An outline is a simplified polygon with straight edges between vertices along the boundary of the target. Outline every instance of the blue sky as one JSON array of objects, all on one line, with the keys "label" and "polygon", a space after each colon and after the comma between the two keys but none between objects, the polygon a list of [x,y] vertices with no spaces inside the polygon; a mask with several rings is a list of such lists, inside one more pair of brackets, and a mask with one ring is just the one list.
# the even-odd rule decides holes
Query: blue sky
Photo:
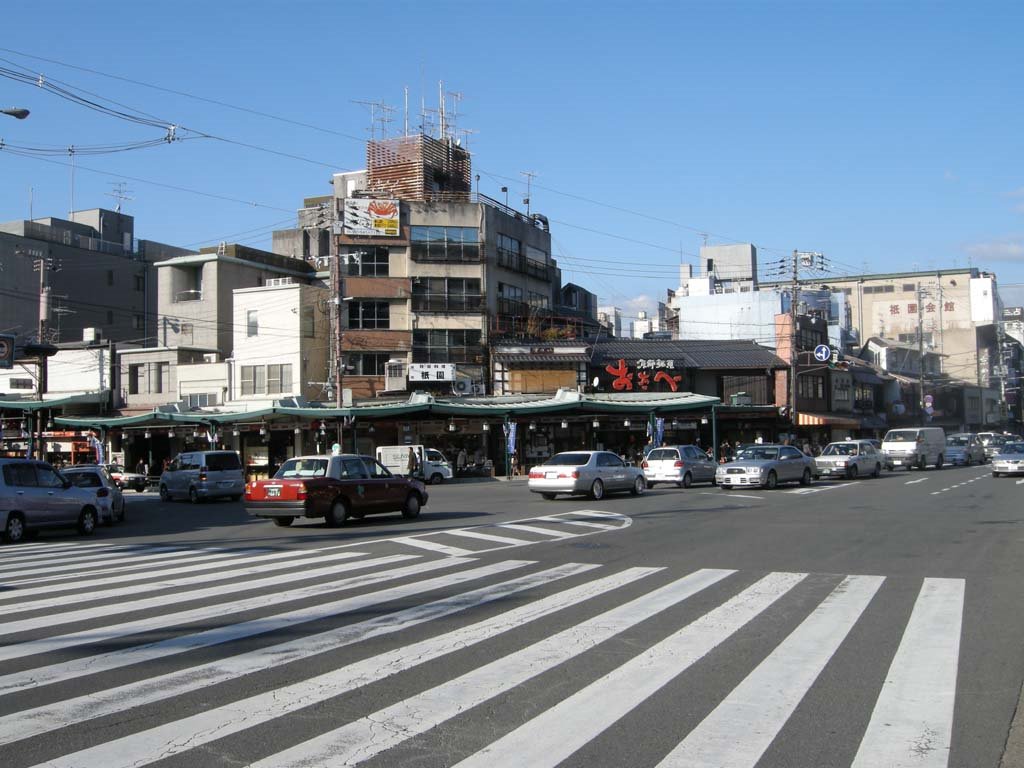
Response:
[{"label": "blue sky", "polygon": [[[90,92],[184,127],[230,140],[198,139],[116,154],[76,157],[75,208],[113,207],[112,183],[126,180],[138,236],[193,248],[225,239],[270,248],[270,229],[286,226],[303,197],[328,193],[331,170],[363,168],[370,111],[355,101],[383,101],[396,107],[392,132],[401,130],[403,90],[408,85],[415,127],[421,98],[436,108],[438,81],[460,94],[458,125],[466,129],[481,192],[516,203],[525,196],[525,170],[536,172],[531,209],[548,215],[564,279],[579,282],[632,315],[678,285],[678,264],[694,263],[701,242],[754,242],[766,267],[795,249],[823,251],[830,267],[820,276],[975,265],[995,272],[1001,283],[1024,283],[1024,58],[1019,51],[1024,12],[1019,3],[662,2],[258,2],[6,2],[0,67],[44,73],[77,93]],[[61,147],[146,141],[163,135],[160,129],[126,122],[74,105],[31,85],[0,77],[0,105],[31,108],[27,121],[0,118],[0,136],[8,145]],[[41,160],[0,151],[0,220],[27,218],[31,186],[34,215],[65,215],[70,207],[71,185],[66,155]],[[63,66],[74,65],[188,94],[183,96]],[[314,127],[306,127],[211,103],[225,102]],[[307,159],[287,158],[240,145],[244,143]]]}]

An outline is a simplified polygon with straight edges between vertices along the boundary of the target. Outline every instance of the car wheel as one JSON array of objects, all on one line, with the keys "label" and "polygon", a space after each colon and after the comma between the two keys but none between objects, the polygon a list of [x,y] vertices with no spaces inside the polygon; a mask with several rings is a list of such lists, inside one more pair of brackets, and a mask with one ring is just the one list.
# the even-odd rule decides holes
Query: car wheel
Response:
[{"label": "car wheel", "polygon": [[402,508],[402,516],[407,519],[414,519],[419,516],[421,505],[419,496],[415,493],[409,493]]},{"label": "car wheel", "polygon": [[939,455],[936,462],[936,469],[942,469],[944,462],[944,456],[940,453]]},{"label": "car wheel", "polygon": [[197,504],[201,501],[197,491],[195,487],[190,487],[188,494],[190,502],[193,504]]},{"label": "car wheel", "polygon": [[5,537],[8,542],[13,544],[21,542],[24,539],[25,533],[24,521],[19,513],[9,513],[4,532]]},{"label": "car wheel", "polygon": [[548,492],[542,492],[542,498],[546,500],[550,501],[555,499],[557,494]]},{"label": "car wheel", "polygon": [[349,515],[348,504],[342,499],[336,499],[325,515],[326,526],[333,528],[343,525],[347,520]]},{"label": "car wheel", "polygon": [[777,473],[773,470],[769,472],[766,481],[765,488],[770,489],[776,489],[778,480],[777,480]]},{"label": "car wheel", "polygon": [[965,461],[965,465],[969,467],[970,466],[972,465],[972,459],[969,453],[966,457]]},{"label": "car wheel", "polygon": [[591,499],[600,500],[604,495],[604,487],[603,482],[599,479],[595,479],[591,487],[590,492]]},{"label": "car wheel", "polygon": [[848,468],[847,475],[848,479],[853,480],[857,480],[859,473],[858,466],[854,465]]},{"label": "car wheel", "polygon": [[96,514],[93,509],[87,508],[81,512],[78,522],[78,531],[83,535],[90,535],[95,531],[96,525]]},{"label": "car wheel", "polygon": [[434,473],[430,478],[430,485],[438,485],[442,483],[444,478],[440,473]]},{"label": "car wheel", "polygon": [[630,494],[636,496],[643,495],[646,489],[646,484],[644,479],[641,475],[635,478]]},{"label": "car wheel", "polygon": [[691,472],[685,472],[682,482],[682,488],[691,488],[693,480]]},{"label": "car wheel", "polygon": [[805,468],[800,482],[802,486],[807,486],[811,485],[812,481],[812,474],[809,468]]},{"label": "car wheel", "polygon": [[996,471],[993,471],[992,473],[992,477],[995,478],[996,478],[1000,477],[1000,473]]},{"label": "car wheel", "polygon": [[159,494],[161,501],[166,502],[171,502],[171,496],[168,489],[165,485],[160,485]]},{"label": "car wheel", "polygon": [[872,473],[872,478],[879,478],[881,474],[882,468],[880,463],[876,463],[875,467]]},{"label": "car wheel", "polygon": [[279,527],[287,527],[291,526],[295,517],[287,516],[285,517],[276,517],[272,518],[275,525]]}]

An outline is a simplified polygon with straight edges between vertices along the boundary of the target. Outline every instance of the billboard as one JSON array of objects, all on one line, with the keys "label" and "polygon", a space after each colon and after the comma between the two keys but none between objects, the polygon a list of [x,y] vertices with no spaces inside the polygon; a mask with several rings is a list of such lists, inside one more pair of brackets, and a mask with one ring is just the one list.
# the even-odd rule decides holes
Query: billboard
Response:
[{"label": "billboard", "polygon": [[442,381],[447,382],[451,382],[455,380],[456,365],[453,363],[413,363],[408,366],[408,380],[411,384],[417,382]]},{"label": "billboard", "polygon": [[354,198],[345,198],[342,217],[342,227],[344,235],[377,237],[381,236],[394,237],[400,236],[400,209],[398,200]]}]

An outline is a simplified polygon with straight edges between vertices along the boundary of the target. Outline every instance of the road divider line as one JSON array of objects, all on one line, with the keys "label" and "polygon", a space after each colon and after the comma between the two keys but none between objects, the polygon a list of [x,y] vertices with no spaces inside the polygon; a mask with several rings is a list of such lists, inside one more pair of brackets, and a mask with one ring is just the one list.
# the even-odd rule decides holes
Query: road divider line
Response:
[{"label": "road divider line", "polygon": [[571,533],[533,526],[521,523],[504,523],[496,527],[498,527],[538,534],[554,538],[571,538],[577,536],[578,534]]},{"label": "road divider line", "polygon": [[404,537],[394,539],[393,543],[410,546],[424,550],[454,557],[460,557],[474,554],[473,550],[468,550],[446,545],[423,538],[415,537]]}]

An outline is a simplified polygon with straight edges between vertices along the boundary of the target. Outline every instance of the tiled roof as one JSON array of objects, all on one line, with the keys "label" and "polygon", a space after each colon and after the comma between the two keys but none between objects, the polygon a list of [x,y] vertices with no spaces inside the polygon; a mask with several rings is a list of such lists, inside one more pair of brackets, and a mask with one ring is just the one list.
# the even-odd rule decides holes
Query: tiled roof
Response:
[{"label": "tiled roof", "polygon": [[788,365],[770,349],[748,340],[614,340],[595,344],[594,362],[619,359],[659,358],[683,361],[686,367],[705,369],[784,368]]}]

